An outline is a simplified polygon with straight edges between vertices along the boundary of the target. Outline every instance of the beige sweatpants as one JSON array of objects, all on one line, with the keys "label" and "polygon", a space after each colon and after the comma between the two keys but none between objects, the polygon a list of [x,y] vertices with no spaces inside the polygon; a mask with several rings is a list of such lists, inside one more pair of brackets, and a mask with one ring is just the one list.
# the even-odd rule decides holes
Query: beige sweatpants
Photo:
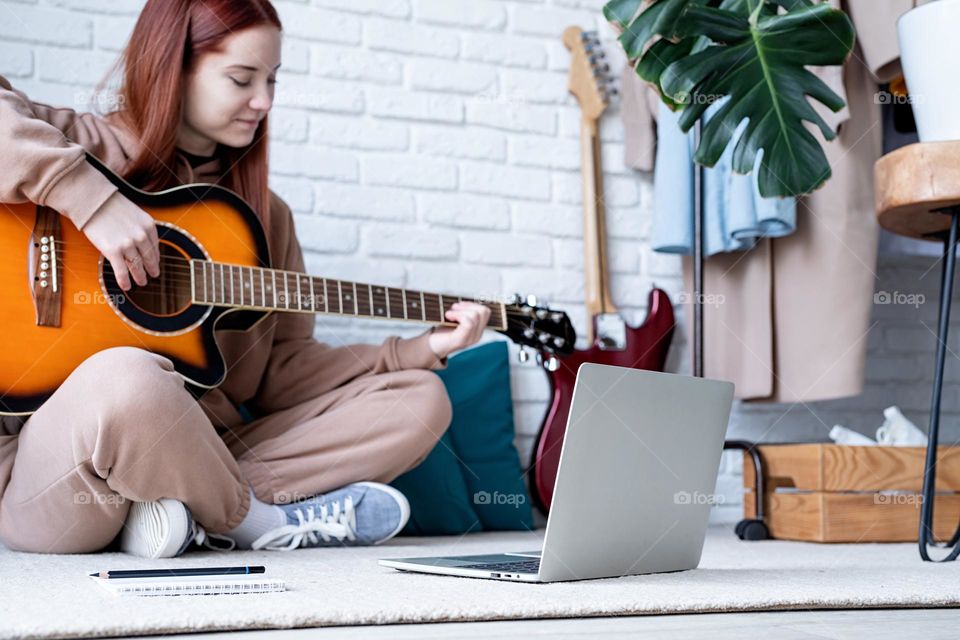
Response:
[{"label": "beige sweatpants", "polygon": [[358,481],[388,482],[421,462],[448,428],[453,413],[443,383],[434,372],[420,369],[365,375],[297,406],[258,419],[221,436],[165,357],[138,348],[121,347],[102,351],[84,361],[25,424],[18,435],[0,437],[0,542],[12,550],[51,553],[82,553],[102,550],[113,542],[121,530],[131,501],[150,501],[165,497],[181,500],[209,533],[224,533],[240,523],[249,509],[248,484],[260,501],[276,504],[296,501]]}]

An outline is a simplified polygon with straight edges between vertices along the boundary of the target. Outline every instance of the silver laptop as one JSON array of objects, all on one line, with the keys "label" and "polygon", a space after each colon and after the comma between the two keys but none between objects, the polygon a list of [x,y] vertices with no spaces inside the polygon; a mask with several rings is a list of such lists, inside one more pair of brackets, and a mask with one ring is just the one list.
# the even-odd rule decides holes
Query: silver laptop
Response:
[{"label": "silver laptop", "polygon": [[730,382],[597,364],[585,363],[578,370],[542,550],[498,554],[381,559],[379,565],[407,571],[526,582],[550,582],[687,570],[699,565],[734,391]]}]

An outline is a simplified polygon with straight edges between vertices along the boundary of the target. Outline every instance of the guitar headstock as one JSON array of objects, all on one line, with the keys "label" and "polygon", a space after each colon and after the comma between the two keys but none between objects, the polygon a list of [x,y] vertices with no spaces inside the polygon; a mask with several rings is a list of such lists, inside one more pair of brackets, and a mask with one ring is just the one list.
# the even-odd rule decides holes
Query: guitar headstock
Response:
[{"label": "guitar headstock", "polygon": [[612,85],[612,79],[609,74],[610,69],[596,32],[586,32],[575,25],[564,30],[563,37],[564,44],[571,53],[571,61],[568,79],[568,89],[577,99],[584,117],[594,120],[598,120],[609,103],[610,98],[618,92]]},{"label": "guitar headstock", "polygon": [[523,297],[516,293],[513,301],[505,305],[507,320],[507,327],[503,332],[519,345],[531,347],[539,353],[556,354],[569,354],[575,349],[576,333],[572,323],[565,312],[538,306],[535,296]]}]

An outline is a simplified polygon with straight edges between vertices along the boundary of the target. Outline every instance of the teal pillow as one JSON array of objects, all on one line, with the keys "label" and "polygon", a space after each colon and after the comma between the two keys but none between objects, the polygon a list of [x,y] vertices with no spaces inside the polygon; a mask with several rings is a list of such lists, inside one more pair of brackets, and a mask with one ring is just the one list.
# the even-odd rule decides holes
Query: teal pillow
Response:
[{"label": "teal pillow", "polygon": [[436,372],[444,382],[453,407],[453,415],[450,427],[421,464],[395,479],[391,484],[406,495],[411,505],[411,518],[400,534],[413,535],[445,535],[485,530],[524,530],[533,528],[533,517],[530,498],[523,481],[523,471],[514,442],[515,433],[509,372],[509,357],[506,341],[496,341],[477,346],[449,358],[447,368]]}]

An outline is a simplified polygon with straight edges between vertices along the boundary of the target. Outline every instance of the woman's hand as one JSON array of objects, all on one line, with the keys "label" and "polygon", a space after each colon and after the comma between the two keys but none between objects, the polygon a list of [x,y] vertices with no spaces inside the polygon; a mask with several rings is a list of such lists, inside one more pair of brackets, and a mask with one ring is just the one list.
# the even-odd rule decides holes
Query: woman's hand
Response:
[{"label": "woman's hand", "polygon": [[457,327],[436,327],[429,337],[429,343],[430,347],[439,359],[443,359],[451,353],[469,346],[479,341],[490,318],[490,309],[486,306],[471,302],[457,302],[452,305],[445,315],[446,320],[458,322]]},{"label": "woman's hand", "polygon": [[147,285],[147,273],[152,277],[159,276],[159,243],[154,218],[119,192],[113,194],[83,227],[82,231],[90,241],[111,264],[121,290],[128,291],[132,286],[130,280],[131,276],[139,286]]}]

